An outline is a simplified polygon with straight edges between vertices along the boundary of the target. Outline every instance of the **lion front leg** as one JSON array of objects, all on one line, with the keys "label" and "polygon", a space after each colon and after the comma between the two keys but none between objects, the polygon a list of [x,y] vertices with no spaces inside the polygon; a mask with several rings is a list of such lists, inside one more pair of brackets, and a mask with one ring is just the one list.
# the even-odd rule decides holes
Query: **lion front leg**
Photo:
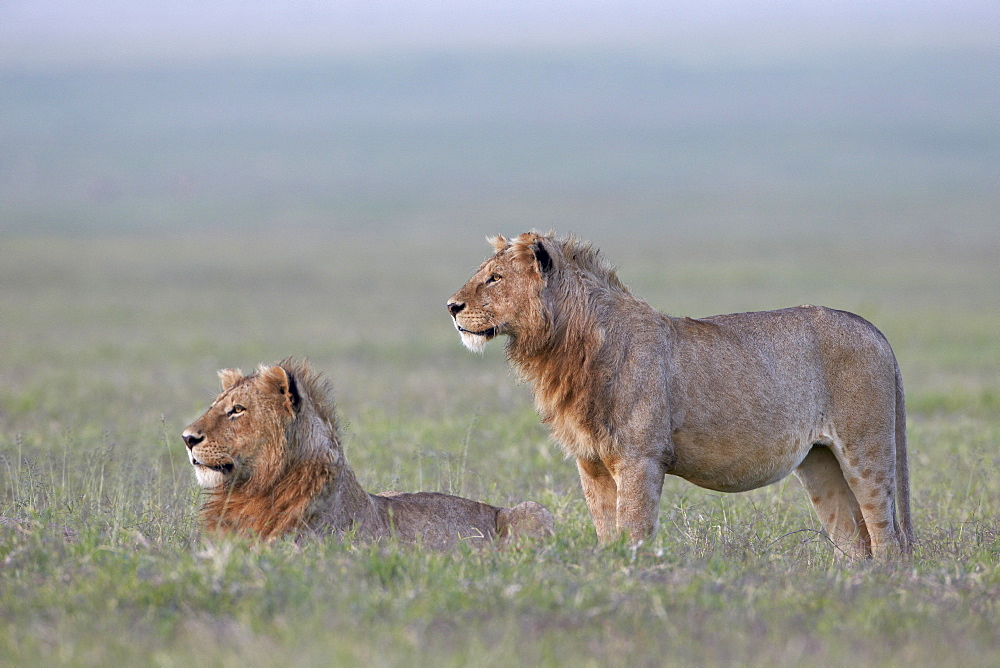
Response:
[{"label": "lion front leg", "polygon": [[617,507],[618,489],[616,481],[607,467],[601,461],[578,458],[577,463],[582,488],[600,543],[607,543],[617,538]]},{"label": "lion front leg", "polygon": [[617,485],[616,514],[617,534],[626,533],[630,543],[634,545],[653,536],[656,530],[659,505],[665,475],[661,461],[647,458],[625,459],[613,466],[613,472]]}]

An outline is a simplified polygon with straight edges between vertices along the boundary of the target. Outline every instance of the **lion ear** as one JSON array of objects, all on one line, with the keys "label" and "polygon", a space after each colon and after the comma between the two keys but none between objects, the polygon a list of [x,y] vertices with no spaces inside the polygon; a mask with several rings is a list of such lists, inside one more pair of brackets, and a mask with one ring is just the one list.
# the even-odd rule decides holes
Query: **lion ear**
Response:
[{"label": "lion ear", "polygon": [[222,369],[217,372],[220,380],[223,392],[233,387],[245,377],[239,368],[231,368],[229,369]]},{"label": "lion ear", "polygon": [[299,404],[298,388],[293,375],[280,365],[261,367],[258,371],[261,382],[265,390],[283,396],[285,407],[290,414],[294,414]]},{"label": "lion ear", "polygon": [[537,238],[531,247],[539,267],[539,271],[544,275],[550,272],[553,266],[553,259],[540,238]]},{"label": "lion ear", "polygon": [[491,238],[488,236],[487,240],[494,248],[495,252],[499,253],[511,245],[510,241],[502,235],[499,234]]}]

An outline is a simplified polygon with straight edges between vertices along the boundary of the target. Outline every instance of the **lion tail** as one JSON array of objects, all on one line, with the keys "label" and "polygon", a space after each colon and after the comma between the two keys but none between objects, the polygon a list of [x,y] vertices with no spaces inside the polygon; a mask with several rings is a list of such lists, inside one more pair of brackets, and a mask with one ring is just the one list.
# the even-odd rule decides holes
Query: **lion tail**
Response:
[{"label": "lion tail", "polygon": [[901,374],[898,363],[895,363],[895,436],[897,503],[900,525],[897,529],[902,549],[907,554],[911,553],[915,539],[911,516],[909,475],[907,450],[905,401]]}]

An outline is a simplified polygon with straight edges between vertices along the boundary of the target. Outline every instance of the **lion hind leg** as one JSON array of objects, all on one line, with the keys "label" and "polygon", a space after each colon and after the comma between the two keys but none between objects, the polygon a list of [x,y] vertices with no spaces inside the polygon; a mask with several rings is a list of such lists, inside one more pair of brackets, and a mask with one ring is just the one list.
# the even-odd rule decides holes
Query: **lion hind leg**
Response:
[{"label": "lion hind leg", "polygon": [[519,538],[545,538],[553,536],[555,532],[555,524],[553,514],[542,505],[531,501],[525,501],[511,508],[501,508],[497,515],[497,536],[506,541],[515,540]]},{"label": "lion hind leg", "polygon": [[819,444],[813,448],[794,472],[809,495],[816,513],[828,536],[840,553],[851,558],[867,558],[872,556],[871,537],[866,526],[860,506],[843,473],[839,462],[830,449]]},{"label": "lion hind leg", "polygon": [[859,503],[866,527],[870,535],[871,553],[877,559],[887,559],[896,549],[906,550],[906,545],[897,532],[896,523],[893,483],[894,479],[892,465],[879,468],[876,463],[862,468],[859,472],[851,471],[847,473],[847,480]]},{"label": "lion hind leg", "polygon": [[906,551],[906,544],[897,530],[895,499],[896,467],[896,453],[891,426],[887,429],[878,429],[834,444],[839,457],[844,476],[858,503],[870,538],[871,553],[874,558],[882,560],[890,557],[898,550]]}]

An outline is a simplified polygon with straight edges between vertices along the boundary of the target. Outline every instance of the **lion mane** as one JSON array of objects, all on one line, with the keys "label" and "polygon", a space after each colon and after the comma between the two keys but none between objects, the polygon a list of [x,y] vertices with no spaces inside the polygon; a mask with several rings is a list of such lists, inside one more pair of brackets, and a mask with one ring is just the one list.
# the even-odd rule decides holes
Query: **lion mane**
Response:
[{"label": "lion mane", "polygon": [[538,503],[524,502],[512,508],[502,508],[451,495],[431,492],[369,494],[362,489],[345,457],[339,436],[330,385],[305,363],[290,358],[247,375],[235,368],[219,371],[223,389],[206,413],[184,430],[183,439],[197,479],[207,495],[201,512],[205,528],[211,532],[231,532],[271,540],[287,534],[328,533],[371,540],[393,536],[404,542],[418,543],[434,549],[447,549],[458,542],[505,541],[524,536],[541,537],[553,534],[554,524],[551,513]]},{"label": "lion mane", "polygon": [[567,455],[575,458],[584,494],[600,541],[608,542],[624,532],[634,544],[654,534],[664,475],[672,474],[709,489],[735,493],[771,484],[792,473],[802,482],[831,541],[841,552],[856,557],[882,557],[897,548],[908,553],[912,544],[903,390],[898,366],[888,341],[875,326],[853,313],[812,306],[693,319],[666,316],[632,294],[594,247],[576,238],[529,232],[510,239],[500,236],[490,239],[495,251],[447,306],[466,348],[480,352],[496,336],[507,335],[506,353],[511,366],[531,385],[536,407]]}]

